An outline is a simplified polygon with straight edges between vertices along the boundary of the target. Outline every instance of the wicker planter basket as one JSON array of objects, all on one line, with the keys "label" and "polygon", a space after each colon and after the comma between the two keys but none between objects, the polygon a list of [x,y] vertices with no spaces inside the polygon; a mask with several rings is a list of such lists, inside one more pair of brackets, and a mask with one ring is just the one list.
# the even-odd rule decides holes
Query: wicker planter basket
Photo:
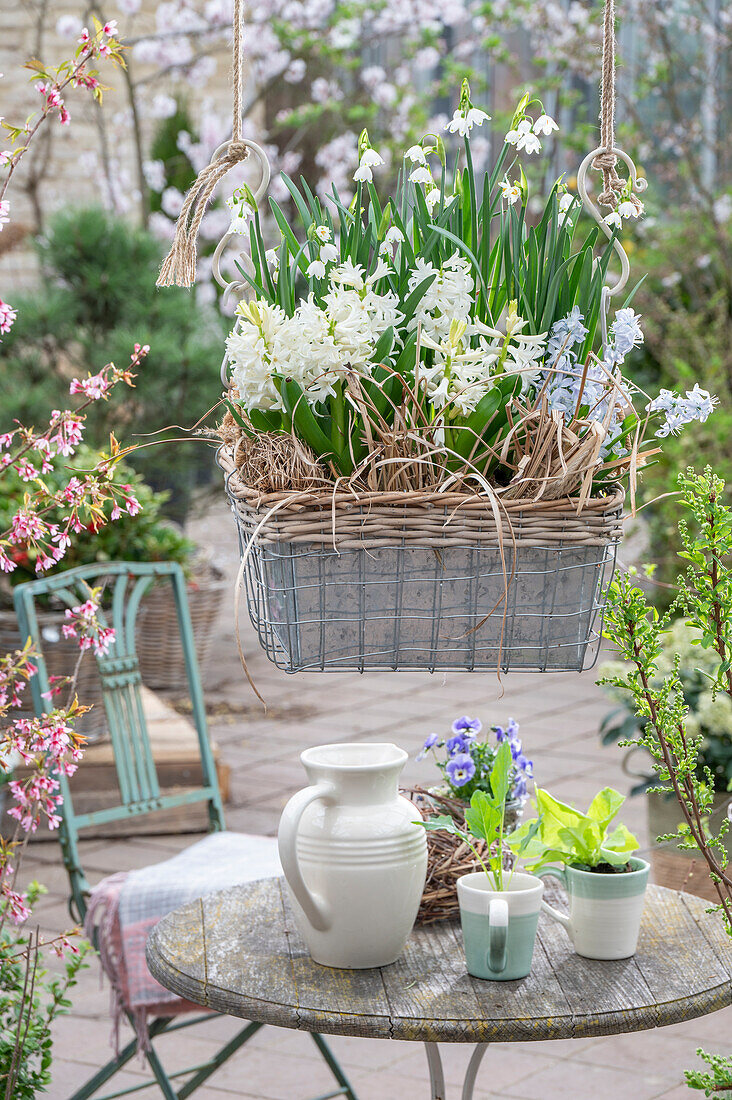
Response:
[{"label": "wicker planter basket", "polygon": [[[188,683],[173,594],[170,584],[158,584],[142,600],[136,623],[136,645],[142,678],[145,685],[153,690],[175,693],[185,691]],[[193,632],[200,670],[203,675],[212,650],[216,622],[227,584],[213,571],[209,569],[188,583],[187,593]]]},{"label": "wicker planter basket", "polygon": [[[428,864],[425,886],[417,917],[417,923],[430,924],[445,920],[455,919],[460,915],[457,894],[457,879],[463,875],[482,870],[481,866],[468,846],[454,835],[440,831],[429,831],[428,836]],[[424,819],[447,813],[463,827],[465,804],[432,790],[415,787],[402,792],[415,803]],[[522,811],[522,804],[518,801],[506,803],[506,829],[509,833],[518,825]],[[484,856],[485,842],[477,841],[477,849]]]},{"label": "wicker planter basket", "polygon": [[244,579],[251,619],[269,659],[286,671],[349,669],[462,669],[581,670],[596,653],[602,609],[602,588],[610,578],[622,529],[623,493],[588,501],[580,515],[570,499],[543,502],[507,501],[500,508],[500,532],[491,506],[484,496],[453,492],[374,493],[346,491],[260,494],[243,485],[229,446],[218,451],[245,558]]}]

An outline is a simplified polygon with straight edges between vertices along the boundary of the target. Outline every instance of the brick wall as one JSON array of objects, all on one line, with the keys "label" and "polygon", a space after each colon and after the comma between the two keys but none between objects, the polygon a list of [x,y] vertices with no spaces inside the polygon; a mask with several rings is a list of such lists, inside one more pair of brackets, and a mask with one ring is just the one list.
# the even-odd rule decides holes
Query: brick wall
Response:
[{"label": "brick wall", "polygon": [[[99,111],[88,94],[79,90],[70,92],[66,101],[71,114],[71,125],[62,127],[56,119],[45,125],[15,175],[9,196],[11,203],[11,222],[0,235],[0,296],[13,303],[13,297],[38,283],[38,270],[28,237],[37,231],[40,220],[59,208],[103,201],[95,163],[100,153]],[[40,105],[40,97],[29,80],[31,73],[22,67],[27,59],[37,55],[48,65],[55,65],[71,55],[75,47],[74,40],[60,37],[56,30],[58,18],[82,11],[82,5],[71,0],[47,0],[41,33],[34,13],[42,3],[22,4],[16,0],[4,0],[0,5],[0,90],[0,115],[14,124],[20,124]],[[110,89],[104,93],[104,107],[111,156],[135,186],[134,150],[126,120],[115,125],[116,115],[126,116],[129,109],[124,78],[113,65],[100,65],[100,79]],[[216,112],[228,111],[230,102],[228,50],[224,49],[216,56],[217,70],[205,91],[192,91],[191,100],[211,100]],[[155,2],[144,0],[142,10],[133,20],[114,11],[106,13],[110,18],[118,16],[121,36],[136,37],[154,29]],[[155,82],[155,91],[175,94],[176,86],[164,81]],[[131,58],[135,79],[151,74]],[[147,140],[157,122],[143,119],[141,124]],[[43,179],[36,189],[31,186],[33,178],[44,165]],[[0,132],[0,148],[8,147]]]}]

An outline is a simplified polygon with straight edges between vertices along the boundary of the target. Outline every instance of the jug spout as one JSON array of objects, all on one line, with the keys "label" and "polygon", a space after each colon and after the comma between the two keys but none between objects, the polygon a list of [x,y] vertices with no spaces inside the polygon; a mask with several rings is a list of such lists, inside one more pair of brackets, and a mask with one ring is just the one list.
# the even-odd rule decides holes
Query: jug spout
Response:
[{"label": "jug spout", "polygon": [[397,793],[399,776],[408,758],[408,753],[392,743],[376,743],[366,744],[342,743],[315,747],[305,750],[300,756],[311,784],[328,783],[337,791],[338,803],[345,805],[371,805],[393,799]]}]

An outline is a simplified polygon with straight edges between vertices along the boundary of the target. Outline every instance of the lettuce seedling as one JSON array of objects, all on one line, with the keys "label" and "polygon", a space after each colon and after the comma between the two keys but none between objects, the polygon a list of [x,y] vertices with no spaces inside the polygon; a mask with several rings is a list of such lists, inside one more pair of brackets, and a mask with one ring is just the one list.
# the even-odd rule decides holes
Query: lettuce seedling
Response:
[{"label": "lettuce seedling", "polygon": [[528,867],[535,871],[549,864],[558,862],[584,870],[608,869],[625,870],[630,855],[639,848],[639,841],[623,824],[619,824],[609,833],[609,827],[625,800],[624,796],[608,786],[595,796],[585,814],[551,796],[544,790],[537,787],[535,793],[535,804],[540,816],[523,824],[511,837],[512,844],[523,845],[522,853]]}]

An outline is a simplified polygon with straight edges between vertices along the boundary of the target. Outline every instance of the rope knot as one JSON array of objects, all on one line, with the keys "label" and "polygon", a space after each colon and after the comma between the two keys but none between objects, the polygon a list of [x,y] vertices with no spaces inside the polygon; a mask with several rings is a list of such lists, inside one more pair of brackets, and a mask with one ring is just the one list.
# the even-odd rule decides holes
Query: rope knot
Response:
[{"label": "rope knot", "polygon": [[600,170],[610,170],[616,167],[617,163],[617,154],[610,150],[599,154],[593,159],[592,164],[593,168]]},{"label": "rope knot", "polygon": [[249,156],[249,148],[244,142],[232,140],[229,144],[226,156],[235,162],[239,162],[245,159]]}]

